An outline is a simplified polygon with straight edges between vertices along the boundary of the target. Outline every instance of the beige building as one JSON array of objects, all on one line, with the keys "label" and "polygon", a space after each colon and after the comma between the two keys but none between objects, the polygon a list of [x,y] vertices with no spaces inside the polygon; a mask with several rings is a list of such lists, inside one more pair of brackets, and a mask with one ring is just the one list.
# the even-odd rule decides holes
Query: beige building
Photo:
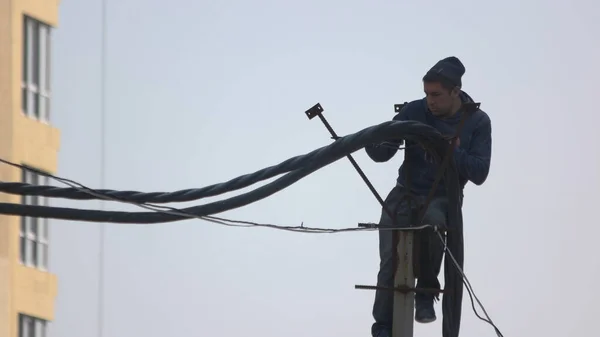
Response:
[{"label": "beige building", "polygon": [[[50,108],[52,97],[50,62],[52,29],[57,25],[59,0],[0,0],[0,158],[51,173],[57,169],[57,154],[59,147],[59,131],[52,126],[52,112]],[[54,319],[54,304],[57,293],[57,277],[51,273],[52,267],[48,265],[48,248],[52,241],[48,236],[48,220],[42,219],[0,215],[0,337],[30,337],[47,336],[47,324]],[[0,164],[0,181],[23,181],[34,184],[47,184],[47,178]],[[0,202],[45,204],[44,198],[15,196],[0,193]]]}]

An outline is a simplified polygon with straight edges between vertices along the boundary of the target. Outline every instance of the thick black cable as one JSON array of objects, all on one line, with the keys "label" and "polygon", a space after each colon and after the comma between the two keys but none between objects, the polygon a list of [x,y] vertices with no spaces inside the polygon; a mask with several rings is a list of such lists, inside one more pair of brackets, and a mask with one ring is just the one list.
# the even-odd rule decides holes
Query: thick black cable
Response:
[{"label": "thick black cable", "polygon": [[[103,195],[84,185],[75,181],[50,174],[42,173],[51,178],[69,186],[74,189],[106,201],[114,201],[133,205],[160,213],[180,215],[187,218],[194,219],[198,219],[226,226],[247,228],[252,227],[258,227],[274,229],[299,233],[324,234],[330,234],[379,230],[408,230],[412,231],[420,229],[435,228],[435,226],[430,225],[426,225],[410,228],[379,228],[378,224],[369,223],[362,227],[340,228],[329,228],[305,226],[302,222],[300,226],[280,225],[241,220],[235,220],[227,218],[211,216],[205,216],[201,217],[186,213],[179,209],[172,207],[152,204],[150,203],[138,203],[118,200],[109,196]],[[32,171],[38,172],[38,170],[0,159],[1,161],[13,166]]]},{"label": "thick black cable", "polygon": [[[255,172],[237,177],[226,182],[195,189],[189,189],[172,192],[153,192],[147,193],[136,191],[94,190],[97,192],[119,200],[142,203],[166,203],[191,201],[214,196],[241,189],[282,174],[296,170],[319,158],[329,155],[329,151],[335,153],[348,150],[348,154],[353,152],[368,144],[368,138],[379,139],[377,133],[382,132],[381,136],[394,132],[395,123],[406,123],[397,129],[401,133],[406,133],[406,137],[415,137],[422,141],[433,141],[439,139],[440,135],[431,132],[438,132],[427,125],[411,121],[398,122],[392,121],[373,126],[344,137],[340,137],[333,144],[315,150],[309,153],[291,158],[279,164],[259,170]],[[98,198],[75,188],[62,188],[53,186],[33,185],[17,182],[0,182],[0,192],[22,195],[31,195],[82,200],[92,200]],[[20,166],[0,158],[6,165]],[[41,171],[37,173],[47,175]]]},{"label": "thick black cable", "polygon": [[[441,164],[435,176],[432,186],[422,207],[418,217],[420,225],[422,223],[425,213],[434,197],[439,184],[443,178],[449,182],[446,186],[446,193],[450,210],[448,214],[453,230],[447,234],[448,240],[447,248],[453,256],[452,260],[460,267],[458,268],[452,268],[450,272],[447,272],[448,265],[452,265],[452,261],[447,257],[444,259],[445,263],[445,279],[446,283],[445,287],[451,288],[452,292],[444,296],[442,301],[443,313],[443,337],[458,337],[460,329],[462,306],[463,283],[464,275],[458,270],[462,270],[464,257],[464,245],[462,211],[462,189],[459,183],[458,173],[453,158],[453,151],[456,145],[456,140],[460,135],[467,119],[470,117],[471,113],[464,110],[461,119],[454,136],[446,147],[445,154],[440,162]],[[405,151],[405,159],[407,154]]]},{"label": "thick black cable", "polygon": [[[367,223],[361,227],[341,228],[329,228],[305,226],[303,223],[299,226],[280,225],[241,220],[235,220],[227,218],[211,216],[207,216],[199,217],[192,214],[186,213],[179,209],[173,207],[158,205],[147,203],[140,203],[121,201],[106,195],[102,195],[80,183],[75,181],[50,174],[44,173],[47,176],[81,192],[91,195],[103,200],[112,201],[129,204],[161,213],[180,215],[192,219],[198,219],[226,226],[247,228],[252,227],[258,227],[274,229],[299,233],[322,234],[330,234],[379,230],[407,230],[412,231],[422,229],[431,228],[435,229],[437,227],[430,225],[425,225],[417,227],[407,228],[380,228],[377,224]],[[38,172],[38,170],[14,163],[8,161],[2,160],[10,165],[31,171]]]},{"label": "thick black cable", "polygon": [[[298,168],[308,159],[309,155],[291,158],[280,164],[238,177],[227,182],[196,189],[189,189],[172,192],[157,192],[121,191],[106,189],[94,189],[99,193],[123,201],[143,203],[149,202],[156,203],[188,202],[218,195],[250,186],[258,182],[269,179],[281,174],[292,171]],[[49,197],[82,200],[93,200],[98,198],[76,188],[66,188],[43,185],[34,185],[18,182],[2,182],[0,185],[0,192],[22,195],[36,195],[45,197]],[[6,160],[0,159],[0,162],[14,166],[21,167],[21,165],[17,165]],[[42,171],[37,173],[44,174]]]},{"label": "thick black cable", "polygon": [[[256,181],[267,175],[266,171],[275,172],[283,172],[284,168],[294,170],[268,184],[246,193],[224,200],[182,209],[181,211],[199,216],[205,216],[222,212],[247,205],[267,197],[287,187],[315,171],[345,156],[362,148],[368,144],[380,142],[390,138],[400,138],[411,139],[436,152],[442,151],[445,142],[442,136],[435,128],[419,122],[411,121],[390,121],[366,128],[356,133],[343,137],[331,144],[313,151],[307,154],[289,159],[279,164],[246,176],[244,181],[239,177],[225,183],[213,185],[203,189],[196,189],[195,197],[207,197],[211,187],[213,194],[216,189],[222,193],[248,186],[248,181]],[[129,212],[84,210],[69,208],[0,203],[0,214],[3,214],[82,221],[122,223],[158,223],[182,220],[186,217],[166,214],[158,214],[154,212]],[[54,196],[54,192],[59,191],[56,196],[64,196],[63,192],[53,187],[53,192],[46,191],[46,196]],[[136,196],[139,201],[143,196],[156,198],[156,194],[146,194],[140,193]],[[111,196],[117,199],[125,201],[131,201],[115,192]],[[40,195],[31,186],[27,186],[27,192],[31,195]],[[168,202],[171,200],[163,197],[158,199]],[[23,194],[22,190],[13,191],[13,193]],[[81,191],[73,191],[85,195]],[[0,183],[1,186],[7,183]]]},{"label": "thick black cable", "polygon": [[[446,248],[452,253],[461,269],[462,269],[464,260],[463,222],[461,204],[461,188],[458,177],[458,173],[454,161],[450,161],[447,165],[443,176],[444,184],[448,201],[448,230],[446,236]],[[450,259],[444,258],[444,295],[442,301],[443,320],[442,325],[442,333],[443,337],[458,337],[459,335],[462,312],[463,280],[462,276],[454,266]]]}]

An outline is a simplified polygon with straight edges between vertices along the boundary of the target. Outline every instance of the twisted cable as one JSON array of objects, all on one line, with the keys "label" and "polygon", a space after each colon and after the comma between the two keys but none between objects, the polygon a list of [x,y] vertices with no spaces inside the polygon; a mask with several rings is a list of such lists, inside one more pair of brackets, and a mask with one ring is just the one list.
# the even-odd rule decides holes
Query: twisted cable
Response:
[{"label": "twisted cable", "polygon": [[[396,128],[407,137],[412,138],[416,137],[423,141],[432,141],[440,136],[435,129],[427,130],[430,126],[411,121],[399,122],[393,121],[384,123],[364,129],[356,133],[338,139],[330,145],[315,150],[309,153],[288,159],[278,164],[257,171],[252,173],[243,175],[223,183],[214,184],[206,187],[169,192],[155,192],[121,191],[102,189],[95,190],[97,193],[108,196],[116,200],[140,203],[167,203],[192,201],[215,196],[247,187],[261,181],[266,180],[285,173],[294,171],[304,167],[314,161],[320,161],[332,155],[336,156],[333,161],[339,159],[336,155],[342,151],[345,155],[353,152],[370,143],[374,143],[382,136],[393,134]],[[0,192],[22,195],[34,195],[48,197],[82,200],[91,200],[99,198],[77,188],[65,188],[43,185],[34,185],[18,182],[0,182]],[[0,159],[4,164],[15,165],[5,160]],[[47,174],[37,171],[38,174]]]},{"label": "twisted cable", "polygon": [[[116,200],[141,203],[156,201],[162,202],[189,201],[225,193],[249,186],[253,183],[273,177],[284,172],[288,173],[270,183],[249,192],[220,201],[182,209],[180,211],[199,217],[215,214],[247,205],[267,197],[291,185],[304,177],[333,162],[372,143],[377,143],[390,139],[404,138],[419,142],[439,155],[443,154],[445,142],[441,134],[431,126],[416,121],[390,121],[366,128],[358,132],[341,138],[330,144],[303,155],[291,158],[277,165],[221,183],[202,188],[168,193],[161,192],[147,193],[131,191],[111,191],[110,197]],[[188,218],[180,215],[151,212],[130,212],[87,210],[69,208],[0,203],[0,214],[82,221],[121,223],[161,223],[182,220]],[[1,192],[25,195],[41,195],[51,197],[65,197],[82,200],[98,198],[72,188],[59,188],[51,186],[34,186],[30,185],[18,187],[12,183],[2,182],[0,186]]]}]

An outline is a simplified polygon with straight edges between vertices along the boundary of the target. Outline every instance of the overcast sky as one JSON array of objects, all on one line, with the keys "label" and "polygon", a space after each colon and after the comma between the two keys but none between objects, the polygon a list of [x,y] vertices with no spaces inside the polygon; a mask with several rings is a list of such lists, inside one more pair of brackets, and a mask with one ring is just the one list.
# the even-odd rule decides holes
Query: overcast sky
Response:
[{"label": "overcast sky", "polygon": [[[490,176],[483,186],[468,185],[465,192],[465,270],[478,295],[505,336],[597,336],[598,294],[595,288],[600,267],[595,247],[599,237],[597,195],[600,160],[597,108],[600,61],[598,6],[592,1],[376,1],[272,1],[108,0],[106,188],[148,191],[170,191],[221,182],[331,143],[328,132],[318,120],[308,121],[303,111],[321,101],[328,119],[339,134],[348,134],[392,118],[394,104],[423,97],[421,77],[437,60],[454,54],[465,63],[464,88],[492,118],[493,154]],[[106,234],[105,315],[103,337],[225,336],[358,337],[370,336],[374,292],[354,289],[354,284],[375,284],[379,261],[377,232],[312,235],[253,228],[231,228],[196,220],[156,225],[108,225]],[[62,131],[58,175],[100,188],[100,0],[61,1],[59,27],[55,30],[53,50],[53,124]],[[220,215],[232,218],[290,225],[346,228],[379,219],[380,207],[347,160],[340,160],[263,201]],[[52,221],[50,268],[59,278],[59,293],[50,337],[97,337],[99,226],[94,223]],[[362,150],[355,157],[383,196],[393,187],[401,156],[385,164],[372,163]],[[495,336],[493,328],[475,318],[465,291],[461,337]],[[441,336],[441,306],[437,304],[438,322],[415,326],[415,337]],[[97,208],[99,202],[59,202],[53,204]],[[109,203],[106,208],[138,210]]]}]

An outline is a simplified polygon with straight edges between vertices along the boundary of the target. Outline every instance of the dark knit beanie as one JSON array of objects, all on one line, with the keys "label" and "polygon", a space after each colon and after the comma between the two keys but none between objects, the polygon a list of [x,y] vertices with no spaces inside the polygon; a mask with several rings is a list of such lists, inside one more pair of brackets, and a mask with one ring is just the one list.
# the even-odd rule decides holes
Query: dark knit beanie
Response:
[{"label": "dark knit beanie", "polygon": [[443,59],[437,62],[427,73],[425,77],[436,76],[441,76],[452,82],[454,84],[459,87],[462,87],[462,83],[461,79],[465,72],[466,71],[464,66],[462,63],[457,57],[452,56]]}]

